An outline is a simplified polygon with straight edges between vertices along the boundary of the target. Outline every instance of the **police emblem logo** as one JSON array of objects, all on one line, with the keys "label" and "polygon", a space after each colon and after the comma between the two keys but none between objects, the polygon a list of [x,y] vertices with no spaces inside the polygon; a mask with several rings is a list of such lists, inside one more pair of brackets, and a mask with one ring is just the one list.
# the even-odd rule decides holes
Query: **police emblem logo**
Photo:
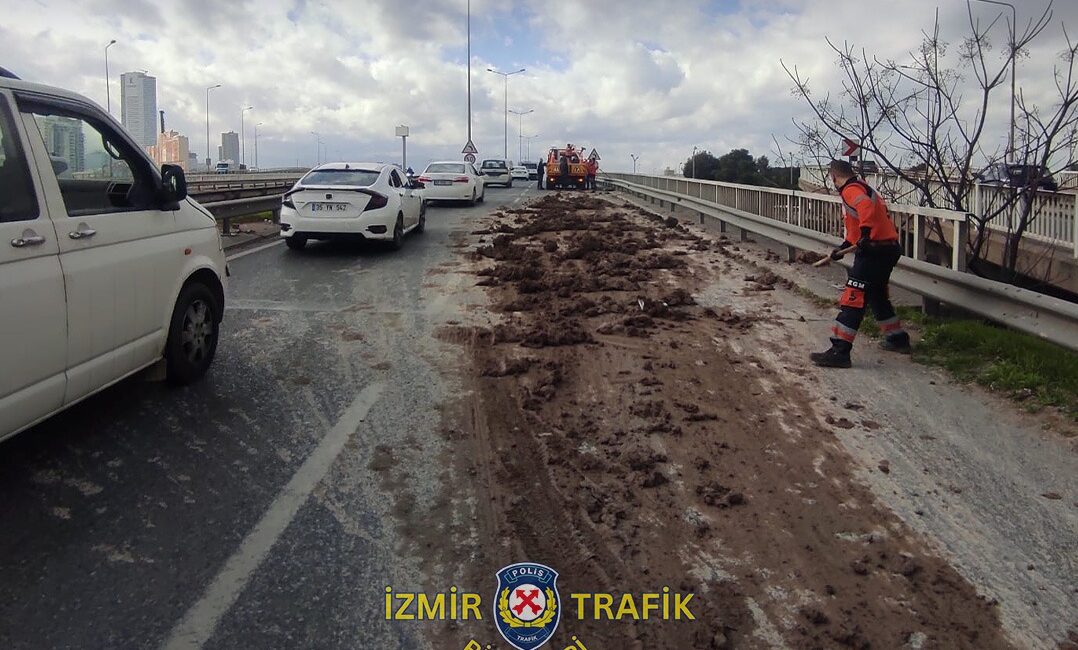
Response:
[{"label": "police emblem logo", "polygon": [[549,640],[557,628],[561,614],[561,605],[556,584],[558,573],[549,567],[534,563],[518,563],[507,566],[497,572],[498,585],[494,605],[494,619],[501,634],[506,641],[519,650],[532,650],[541,646]]}]

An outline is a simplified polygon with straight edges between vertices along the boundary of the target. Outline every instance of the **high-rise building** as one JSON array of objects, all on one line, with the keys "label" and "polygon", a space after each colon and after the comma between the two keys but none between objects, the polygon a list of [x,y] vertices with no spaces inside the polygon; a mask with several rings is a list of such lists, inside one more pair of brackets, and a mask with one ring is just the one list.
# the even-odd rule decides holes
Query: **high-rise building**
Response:
[{"label": "high-rise building", "polygon": [[173,130],[159,134],[156,145],[147,148],[151,157],[158,165],[169,164],[178,165],[186,171],[193,170],[190,166],[190,155],[188,138]]},{"label": "high-rise building", "polygon": [[231,131],[221,134],[221,144],[219,148],[219,155],[218,160],[229,160],[238,163],[240,159],[239,137],[237,133]]},{"label": "high-rise building", "polygon": [[57,116],[47,116],[40,119],[39,125],[50,156],[54,159],[66,161],[67,167],[65,176],[70,177],[71,173],[84,171],[86,163],[85,158],[85,143],[81,120]]},{"label": "high-rise building", "polygon": [[121,74],[121,113],[122,123],[139,145],[146,148],[157,144],[157,119],[156,78],[141,72],[129,72]]}]

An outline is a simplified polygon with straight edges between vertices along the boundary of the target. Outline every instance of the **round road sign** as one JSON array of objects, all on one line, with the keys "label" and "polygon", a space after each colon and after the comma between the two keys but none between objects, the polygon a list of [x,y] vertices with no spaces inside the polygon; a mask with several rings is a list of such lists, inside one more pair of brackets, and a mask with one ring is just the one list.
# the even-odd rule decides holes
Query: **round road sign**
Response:
[{"label": "round road sign", "polygon": [[474,154],[468,153],[469,154],[465,154],[464,158],[466,162],[470,163],[474,163],[476,161],[476,157]]}]

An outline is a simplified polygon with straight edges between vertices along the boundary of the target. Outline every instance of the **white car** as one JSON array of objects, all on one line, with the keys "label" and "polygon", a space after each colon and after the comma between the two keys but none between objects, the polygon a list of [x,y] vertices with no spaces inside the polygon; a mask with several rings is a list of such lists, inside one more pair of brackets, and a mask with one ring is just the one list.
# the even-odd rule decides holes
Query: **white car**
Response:
[{"label": "white car", "polygon": [[356,238],[390,242],[394,249],[400,249],[405,234],[424,231],[425,225],[425,203],[421,183],[411,182],[397,165],[377,163],[339,163],[323,164],[307,173],[283,197],[280,218],[280,235],[291,249],[300,250],[312,239]]},{"label": "white car", "polygon": [[510,170],[512,166],[512,162],[504,159],[488,159],[481,162],[479,170],[482,173],[487,184],[500,184],[511,189],[513,180]]},{"label": "white car", "polygon": [[486,182],[472,163],[458,161],[439,161],[430,163],[417,180],[425,186],[424,197],[428,200],[442,200],[467,201],[472,205],[485,200]]},{"label": "white car", "polygon": [[521,166],[516,166],[511,169],[511,176],[513,180],[520,180],[529,181],[529,171],[527,167]]},{"label": "white car", "polygon": [[188,197],[184,170],[174,164],[157,167],[118,122],[92,101],[68,91],[18,80],[0,70],[0,342],[0,439],[9,437],[147,367],[161,362],[170,381],[187,384],[205,374],[215,355],[224,304],[226,262],[214,216]]}]

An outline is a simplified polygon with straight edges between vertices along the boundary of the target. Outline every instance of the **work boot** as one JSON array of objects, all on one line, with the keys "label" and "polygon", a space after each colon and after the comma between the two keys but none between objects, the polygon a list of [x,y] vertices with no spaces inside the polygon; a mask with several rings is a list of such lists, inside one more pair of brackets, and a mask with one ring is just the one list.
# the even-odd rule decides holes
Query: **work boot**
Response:
[{"label": "work boot", "polygon": [[879,345],[882,350],[904,354],[911,354],[912,349],[908,335],[903,335],[894,337],[886,337],[880,341]]},{"label": "work boot", "polygon": [[852,368],[852,363],[849,351],[843,351],[833,347],[823,352],[811,353],[810,360],[816,365],[821,367],[844,368]]}]

